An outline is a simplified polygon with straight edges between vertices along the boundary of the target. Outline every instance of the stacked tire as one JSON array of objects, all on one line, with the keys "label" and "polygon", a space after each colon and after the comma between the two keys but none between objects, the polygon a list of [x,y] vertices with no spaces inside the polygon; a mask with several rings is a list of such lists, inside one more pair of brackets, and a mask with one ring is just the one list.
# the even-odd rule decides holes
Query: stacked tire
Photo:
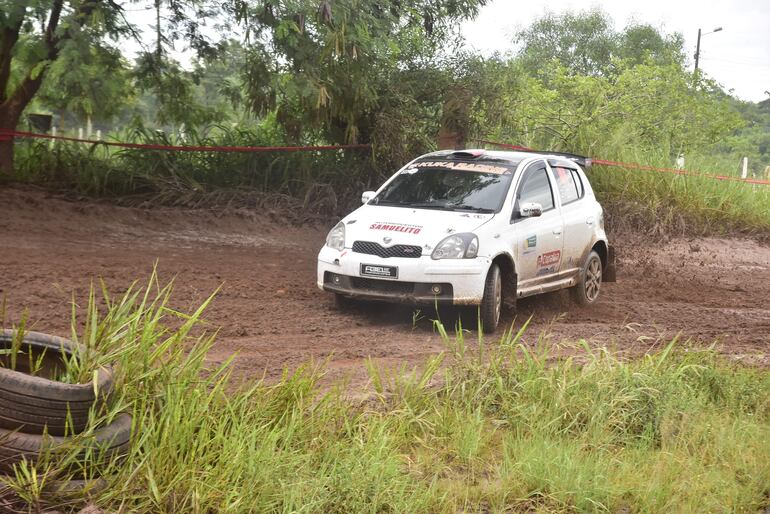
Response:
[{"label": "stacked tire", "polygon": [[[61,338],[36,332],[24,332],[16,369],[10,369],[8,351],[16,334],[13,330],[1,330],[0,335],[0,410],[0,473],[11,473],[15,464],[25,459],[34,463],[43,452],[55,451],[57,447],[67,446],[74,436],[83,456],[96,453],[100,459],[107,460],[126,453],[130,442],[132,417],[128,414],[120,414],[112,421],[78,438],[87,428],[92,411],[102,413],[113,387],[113,374],[110,367],[102,367],[96,371],[95,380],[87,384],[67,384],[54,379],[65,370],[64,360],[85,349],[80,344]],[[34,375],[29,368],[30,364],[41,369]],[[27,355],[35,355],[32,360]]]}]

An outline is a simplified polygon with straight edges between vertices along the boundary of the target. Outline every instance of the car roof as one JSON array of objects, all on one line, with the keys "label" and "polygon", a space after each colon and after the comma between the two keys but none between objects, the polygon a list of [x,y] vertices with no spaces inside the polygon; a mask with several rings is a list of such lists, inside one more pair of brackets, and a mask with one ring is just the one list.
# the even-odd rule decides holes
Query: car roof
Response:
[{"label": "car roof", "polygon": [[451,158],[472,160],[475,162],[503,162],[514,167],[526,159],[537,157],[548,160],[551,165],[576,163],[584,167],[591,164],[585,157],[571,154],[567,154],[556,152],[514,151],[510,150],[462,149],[464,150],[442,150],[423,155],[418,159],[431,158]]}]

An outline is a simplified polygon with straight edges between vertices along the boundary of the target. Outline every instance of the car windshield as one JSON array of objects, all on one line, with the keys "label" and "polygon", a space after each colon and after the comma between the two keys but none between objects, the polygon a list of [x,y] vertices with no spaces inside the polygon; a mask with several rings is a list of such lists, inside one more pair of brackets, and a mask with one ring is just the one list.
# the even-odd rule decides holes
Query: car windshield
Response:
[{"label": "car windshield", "polygon": [[512,170],[507,170],[503,173],[485,173],[455,169],[424,167],[411,167],[404,170],[389,183],[370,203],[376,205],[448,210],[484,212],[491,213],[497,212],[501,208],[512,179]]}]

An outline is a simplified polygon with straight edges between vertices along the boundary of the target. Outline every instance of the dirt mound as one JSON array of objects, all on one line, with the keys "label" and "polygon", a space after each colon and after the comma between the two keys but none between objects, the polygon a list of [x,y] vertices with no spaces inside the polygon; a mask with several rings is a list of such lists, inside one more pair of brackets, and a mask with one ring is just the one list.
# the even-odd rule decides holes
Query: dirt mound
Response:
[{"label": "dirt mound", "polygon": [[[429,321],[437,316],[430,308],[416,313],[412,308],[375,303],[364,304],[344,313],[335,310],[331,296],[316,289],[315,260],[327,227],[294,227],[252,212],[221,213],[215,210],[190,210],[167,208],[138,209],[84,201],[69,201],[32,189],[0,189],[0,296],[6,295],[9,319],[18,320],[24,307],[28,307],[35,330],[68,335],[71,298],[84,301],[90,282],[102,276],[114,293],[148,276],[156,262],[162,279],[176,278],[175,302],[178,308],[193,308],[220,285],[222,289],[207,315],[210,323],[223,328],[211,359],[219,362],[237,350],[235,365],[245,375],[275,375],[310,359],[332,358],[329,366],[332,377],[351,372],[354,380],[365,380],[362,362],[369,355],[388,365],[413,364],[444,348]],[[611,345],[619,351],[634,354],[645,352],[681,332],[697,344],[710,345],[717,339],[719,350],[744,362],[769,365],[770,330],[770,248],[746,239],[676,239],[663,243],[641,244],[637,238],[619,238],[613,242],[618,247],[619,275],[617,284],[606,284],[599,304],[592,308],[577,308],[563,291],[520,301],[516,318],[510,315],[502,322],[519,324],[533,316],[526,342],[533,345],[542,331],[550,344],[586,340],[595,345]],[[453,310],[439,313],[444,321],[452,325],[457,317]]]}]

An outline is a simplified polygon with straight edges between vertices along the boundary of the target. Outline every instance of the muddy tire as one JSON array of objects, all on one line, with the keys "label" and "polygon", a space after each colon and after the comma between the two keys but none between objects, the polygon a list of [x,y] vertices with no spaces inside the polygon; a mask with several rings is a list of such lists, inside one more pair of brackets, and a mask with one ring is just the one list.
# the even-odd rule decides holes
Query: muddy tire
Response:
[{"label": "muddy tire", "polygon": [[490,268],[486,278],[484,291],[481,303],[479,309],[479,316],[482,324],[482,328],[485,333],[494,333],[497,328],[501,314],[503,301],[502,294],[502,278],[500,269],[498,265],[493,263]]},{"label": "muddy tire", "polygon": [[580,305],[585,306],[594,304],[598,299],[601,288],[603,271],[601,259],[597,252],[591,251],[580,273],[577,285],[571,289],[571,293],[574,300]]},{"label": "muddy tire", "polygon": [[[67,384],[42,376],[34,376],[29,373],[27,353],[19,357],[17,372],[0,365],[0,428],[23,431],[29,434],[41,434],[45,431],[54,436],[77,433],[83,430],[88,422],[90,410],[95,406],[100,407],[110,392],[114,381],[111,368],[101,368],[97,371],[96,392],[93,381],[86,384]],[[74,352],[84,350],[82,345],[54,336],[33,332],[26,332],[22,344],[22,349],[39,355],[46,351],[42,360],[44,374],[51,377],[63,369],[62,356],[70,357]],[[9,348],[15,332],[11,330],[1,330],[0,335],[0,349]]]},{"label": "muddy tire", "polygon": [[[32,462],[36,462],[40,455],[47,451],[55,452],[57,448],[72,442],[72,438],[47,435],[29,434],[0,428],[0,473],[11,473],[14,465],[25,459]],[[76,440],[82,448],[80,454],[83,459],[88,453],[97,452],[99,460],[103,462],[112,458],[125,455],[128,451],[130,444],[132,416],[126,413],[117,416],[112,423],[103,426],[88,436],[82,436],[82,440]]]}]

